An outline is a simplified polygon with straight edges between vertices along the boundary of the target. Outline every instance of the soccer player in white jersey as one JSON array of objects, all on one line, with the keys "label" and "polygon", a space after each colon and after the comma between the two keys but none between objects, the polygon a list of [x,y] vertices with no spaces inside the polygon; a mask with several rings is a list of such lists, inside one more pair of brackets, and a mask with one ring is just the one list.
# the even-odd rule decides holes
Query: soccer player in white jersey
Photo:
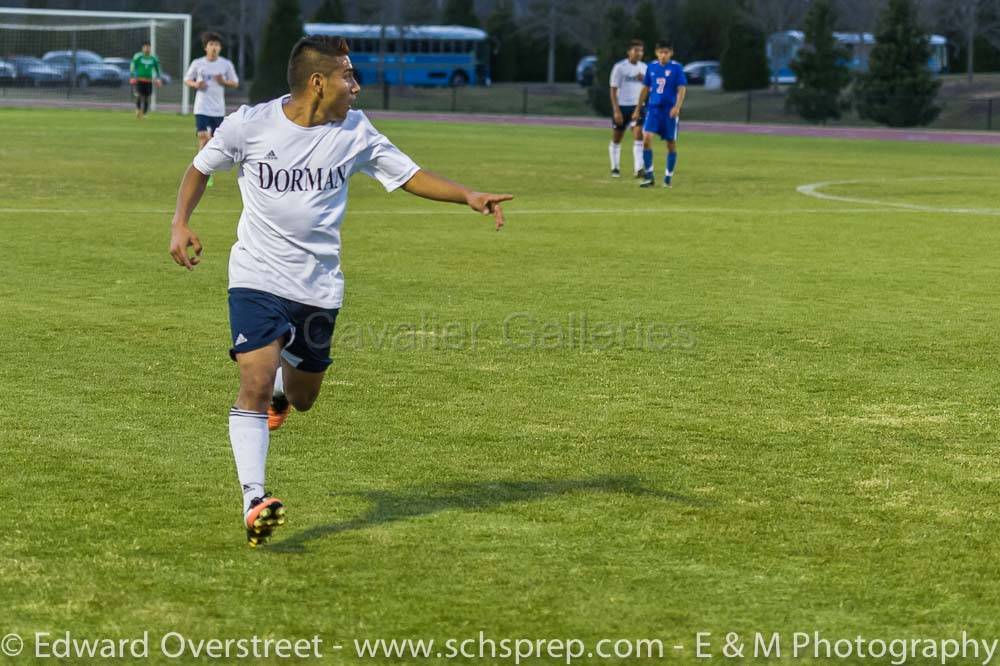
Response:
[{"label": "soccer player in white jersey", "polygon": [[195,90],[194,110],[199,149],[203,148],[222,121],[225,115],[225,89],[238,87],[239,80],[232,62],[220,55],[222,48],[222,40],[220,34],[213,32],[205,32],[201,38],[206,56],[193,60],[184,77],[184,84]]},{"label": "soccer player in white jersey", "polygon": [[335,321],[343,300],[343,276],[340,265],[340,227],[346,209],[350,176],[359,172],[378,180],[388,192],[399,188],[423,198],[466,205],[493,218],[498,231],[504,222],[500,204],[513,196],[477,192],[421,169],[375,128],[361,111],[350,109],[360,89],[354,75],[347,44],[341,37],[310,36],[300,39],[291,52],[287,73],[291,94],[253,107],[243,106],[226,119],[183,176],[172,224],[170,252],[175,262],[191,270],[199,263],[203,246],[188,223],[212,173],[237,167],[243,208],[229,262],[229,306],[232,342],[230,356],[239,364],[240,388],[229,418],[230,439],[243,495],[243,519],[250,546],[265,542],[284,520],[285,505],[265,491],[265,468],[270,430],[281,426],[291,407],[307,412],[317,398],[328,365]]},{"label": "soccer player in white jersey", "polygon": [[637,178],[644,175],[642,130],[643,120],[641,109],[637,119],[633,117],[642,87],[647,65],[642,61],[644,46],[642,40],[632,39],[629,44],[626,58],[615,64],[610,75],[610,97],[613,111],[612,138],[609,148],[612,177],[620,177],[621,142],[626,128],[631,127],[633,136],[633,172]]}]

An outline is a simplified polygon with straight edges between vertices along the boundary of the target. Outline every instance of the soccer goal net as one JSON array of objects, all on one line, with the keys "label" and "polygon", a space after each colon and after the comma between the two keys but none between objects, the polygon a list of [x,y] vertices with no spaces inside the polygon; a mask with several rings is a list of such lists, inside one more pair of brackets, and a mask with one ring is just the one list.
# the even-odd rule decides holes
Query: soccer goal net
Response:
[{"label": "soccer goal net", "polygon": [[0,8],[0,100],[24,100],[32,104],[59,106],[102,106],[111,103],[130,104],[134,91],[129,82],[129,69],[133,56],[140,51],[143,42],[148,41],[160,61],[163,73],[162,87],[154,88],[153,109],[157,103],[164,109],[188,113],[190,91],[183,83],[183,76],[190,61],[190,40],[191,18],[188,14],[104,12]]}]

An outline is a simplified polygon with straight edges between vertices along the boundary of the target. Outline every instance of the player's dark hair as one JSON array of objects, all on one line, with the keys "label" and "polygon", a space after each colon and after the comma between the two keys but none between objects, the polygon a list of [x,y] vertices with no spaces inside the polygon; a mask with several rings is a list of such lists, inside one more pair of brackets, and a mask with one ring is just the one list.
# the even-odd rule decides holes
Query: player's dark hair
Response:
[{"label": "player's dark hair", "polygon": [[656,42],[655,49],[668,49],[673,50],[673,44],[671,40],[663,39]]},{"label": "player's dark hair", "polygon": [[642,39],[631,39],[628,46],[629,50],[635,47],[644,47],[644,43]]},{"label": "player's dark hair", "polygon": [[221,45],[223,45],[222,36],[218,33],[210,31],[202,33],[201,38],[202,46],[205,47],[210,42],[217,42]]},{"label": "player's dark hair", "polygon": [[332,64],[322,61],[349,55],[349,47],[347,41],[341,36],[307,36],[300,39],[293,47],[289,59],[287,77],[290,91],[297,92],[304,89],[310,75],[314,72],[332,70]]},{"label": "player's dark hair", "polygon": [[141,47],[147,46],[151,46],[151,41],[149,40],[145,40],[141,42]]}]

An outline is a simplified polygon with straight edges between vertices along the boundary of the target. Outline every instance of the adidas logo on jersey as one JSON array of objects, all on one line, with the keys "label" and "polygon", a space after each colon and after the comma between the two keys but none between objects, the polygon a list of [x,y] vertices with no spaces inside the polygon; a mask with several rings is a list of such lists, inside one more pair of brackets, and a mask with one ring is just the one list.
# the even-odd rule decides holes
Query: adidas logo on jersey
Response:
[{"label": "adidas logo on jersey", "polygon": [[267,153],[267,154],[264,159],[273,160],[278,159],[274,151],[272,150]]}]

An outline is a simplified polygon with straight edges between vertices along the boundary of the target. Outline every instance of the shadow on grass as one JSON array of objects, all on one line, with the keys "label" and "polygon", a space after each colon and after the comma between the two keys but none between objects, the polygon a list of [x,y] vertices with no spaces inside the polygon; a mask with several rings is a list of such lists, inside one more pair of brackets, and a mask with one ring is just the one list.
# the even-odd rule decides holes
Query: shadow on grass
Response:
[{"label": "shadow on grass", "polygon": [[362,529],[454,509],[469,510],[481,510],[504,504],[541,500],[549,497],[575,492],[595,492],[620,493],[640,497],[650,497],[691,506],[705,506],[706,502],[692,497],[646,488],[634,477],[598,477],[593,479],[561,480],[460,482],[390,491],[373,490],[356,492],[330,493],[331,497],[346,496],[361,497],[374,505],[364,514],[353,519],[306,529],[272,545],[267,550],[281,552],[303,552],[307,543],[338,533]]}]

